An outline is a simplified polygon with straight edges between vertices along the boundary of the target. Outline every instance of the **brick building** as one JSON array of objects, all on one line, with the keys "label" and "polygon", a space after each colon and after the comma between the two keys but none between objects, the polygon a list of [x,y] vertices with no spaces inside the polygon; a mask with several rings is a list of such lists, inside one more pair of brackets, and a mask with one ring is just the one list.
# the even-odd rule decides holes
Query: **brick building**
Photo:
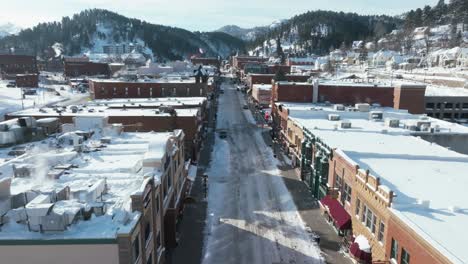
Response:
[{"label": "brick building", "polygon": [[208,65],[217,67],[218,69],[221,65],[221,61],[218,58],[214,57],[192,57],[191,60],[192,64],[197,65],[203,65],[208,66]]},{"label": "brick building", "polygon": [[252,98],[256,104],[262,107],[267,107],[270,105],[271,101],[271,93],[272,85],[270,84],[254,84],[252,88]]},{"label": "brick building", "polygon": [[191,108],[176,108],[172,106],[156,106],[145,108],[138,105],[131,105],[132,103],[128,102],[129,107],[123,105],[120,107],[116,105],[112,106],[97,105],[81,106],[69,106],[65,108],[52,108],[30,109],[12,113],[6,115],[6,119],[11,119],[21,117],[33,117],[37,119],[52,117],[58,118],[62,124],[70,124],[74,123],[77,117],[107,117],[109,123],[123,124],[125,132],[151,132],[149,131],[161,132],[172,131],[176,129],[183,130],[185,137],[186,155],[196,160],[201,143],[201,133],[203,130],[203,122],[205,118],[204,111],[204,103],[197,107]]},{"label": "brick building", "polygon": [[[120,133],[118,124],[100,128],[102,134],[98,146],[87,140],[83,132],[70,132],[59,135],[53,145],[49,139],[43,142],[44,147],[39,152],[32,150],[26,152],[23,158],[0,163],[2,173],[2,187],[0,191],[2,205],[1,210],[2,215],[7,213],[13,217],[2,219],[2,229],[0,233],[0,251],[3,261],[11,264],[34,263],[40,264],[73,262],[78,263],[131,264],[138,263],[159,264],[165,262],[165,250],[174,247],[176,243],[175,225],[182,209],[188,183],[186,163],[184,157],[184,133],[180,130],[163,133]],[[50,158],[60,152],[60,159],[53,160],[54,165],[45,171],[50,184],[46,186],[40,183],[32,189],[26,186],[35,171],[32,158]],[[10,189],[22,186],[21,193],[11,193]],[[92,151],[81,151],[85,148]]]},{"label": "brick building", "polygon": [[329,102],[337,104],[352,105],[360,103],[377,104],[384,107],[392,107],[396,109],[409,110],[410,113],[419,114],[425,113],[425,85],[417,85],[397,84],[393,86],[379,84],[363,83],[335,82],[322,82],[315,80],[311,83],[302,83],[278,82],[273,85],[272,92],[272,114],[273,120],[277,125],[277,109],[274,104],[277,102],[299,102],[303,103],[312,102]]},{"label": "brick building", "polygon": [[267,61],[268,60],[267,58],[252,56],[233,56],[231,65],[237,70],[243,70],[245,64],[250,63],[263,63]]},{"label": "brick building", "polygon": [[103,76],[110,77],[110,69],[108,63],[102,63],[92,62],[87,58],[64,58],[64,73],[66,77],[73,78],[87,76]]},{"label": "brick building", "polygon": [[39,79],[38,74],[17,74],[15,77],[16,85],[17,87],[28,88],[34,88],[38,87],[39,83]]},{"label": "brick building", "polygon": [[319,199],[324,216],[343,238],[344,244],[349,245],[350,255],[362,263],[441,263],[462,263],[467,261],[468,257],[463,247],[459,243],[465,240],[466,234],[455,226],[468,220],[466,214],[461,213],[459,205],[467,202],[462,190],[467,181],[460,171],[467,167],[468,156],[460,154],[441,146],[432,143],[422,135],[429,133],[449,138],[462,134],[467,135],[468,131],[466,127],[420,115],[412,115],[406,111],[389,108],[363,107],[359,105],[353,110],[340,105],[310,104],[285,104],[277,104],[282,117],[281,128],[281,140],[285,149],[300,172],[301,179],[308,184],[314,196]]},{"label": "brick building", "polygon": [[[252,85],[257,84],[271,84],[275,75],[276,74],[248,74],[246,78],[246,82],[250,89],[251,87],[252,89]],[[286,74],[286,77],[287,81],[292,82],[307,82],[310,77],[311,76],[305,75],[298,75]]]},{"label": "brick building", "polygon": [[426,113],[429,116],[446,120],[454,121],[464,123],[468,123],[468,93],[467,95],[457,96],[452,95],[450,96],[444,96],[426,95],[425,99],[425,103]]},{"label": "brick building", "polygon": [[206,97],[212,92],[215,86],[214,82],[204,83],[195,83],[195,79],[188,79],[190,80],[168,81],[161,80],[161,81],[144,82],[140,81],[135,82],[131,82],[116,80],[89,80],[89,89],[92,99],[98,99],[123,98],[147,98],[170,97]]},{"label": "brick building", "polygon": [[37,74],[38,72],[36,59],[34,56],[24,55],[0,54],[0,74],[3,79],[14,79],[15,74]]}]

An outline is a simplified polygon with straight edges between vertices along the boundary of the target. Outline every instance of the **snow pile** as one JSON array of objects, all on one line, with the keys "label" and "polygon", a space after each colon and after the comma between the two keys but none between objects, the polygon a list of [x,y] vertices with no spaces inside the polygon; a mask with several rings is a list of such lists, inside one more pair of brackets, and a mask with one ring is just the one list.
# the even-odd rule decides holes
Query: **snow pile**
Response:
[{"label": "snow pile", "polygon": [[361,235],[360,235],[355,238],[354,242],[358,244],[360,250],[369,253],[371,253],[371,247],[369,243],[369,242],[365,236]]}]

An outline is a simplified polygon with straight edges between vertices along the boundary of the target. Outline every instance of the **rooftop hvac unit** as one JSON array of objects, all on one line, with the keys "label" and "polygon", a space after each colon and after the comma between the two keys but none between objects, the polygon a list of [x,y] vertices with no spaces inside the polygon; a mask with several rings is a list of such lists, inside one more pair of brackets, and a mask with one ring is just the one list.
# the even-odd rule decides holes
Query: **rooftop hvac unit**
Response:
[{"label": "rooftop hvac unit", "polygon": [[371,111],[369,114],[369,119],[373,121],[379,121],[383,120],[383,112],[379,111]]},{"label": "rooftop hvac unit", "polygon": [[351,128],[352,124],[351,125],[351,121],[347,120],[343,120],[341,123],[341,128],[343,129],[347,129]]},{"label": "rooftop hvac unit", "polygon": [[335,106],[333,107],[335,111],[345,111],[345,106],[341,104],[335,104],[337,105],[333,105]]},{"label": "rooftop hvac unit", "polygon": [[424,114],[424,115],[419,116],[419,120],[429,120],[428,116]]},{"label": "rooftop hvac unit", "polygon": [[340,119],[340,115],[336,114],[329,114],[328,116],[328,120],[331,121],[339,121]]},{"label": "rooftop hvac unit", "polygon": [[366,103],[362,103],[364,104],[355,104],[355,108],[360,112],[369,112],[370,110],[370,105]]},{"label": "rooftop hvac unit", "polygon": [[429,121],[419,121],[418,120],[417,125],[419,131],[430,132],[431,124],[431,122]]},{"label": "rooftop hvac unit", "polygon": [[414,124],[407,124],[406,126],[405,124],[405,129],[407,129],[411,131],[418,131],[418,126]]},{"label": "rooftop hvac unit", "polygon": [[389,118],[385,119],[385,126],[394,128],[398,128],[399,127],[399,123],[400,123],[399,119],[392,118]]}]

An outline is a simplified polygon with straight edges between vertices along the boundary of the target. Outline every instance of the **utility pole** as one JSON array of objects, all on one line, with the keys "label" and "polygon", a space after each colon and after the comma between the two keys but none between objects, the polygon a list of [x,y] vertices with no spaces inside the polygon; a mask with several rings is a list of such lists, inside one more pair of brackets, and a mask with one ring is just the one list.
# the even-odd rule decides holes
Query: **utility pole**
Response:
[{"label": "utility pole", "polygon": [[21,92],[21,96],[22,110],[24,110],[24,97],[25,95],[24,94],[23,87],[19,88],[22,90],[20,90]]}]

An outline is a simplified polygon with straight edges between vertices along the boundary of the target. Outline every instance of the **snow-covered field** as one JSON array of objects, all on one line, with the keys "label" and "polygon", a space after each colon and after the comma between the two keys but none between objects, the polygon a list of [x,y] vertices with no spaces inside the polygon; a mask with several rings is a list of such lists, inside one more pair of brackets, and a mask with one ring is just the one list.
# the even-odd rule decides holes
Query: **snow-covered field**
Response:
[{"label": "snow-covered field", "polygon": [[[10,88],[6,87],[8,81],[0,81],[0,121],[4,119],[4,115],[7,113],[29,108],[40,107],[46,105],[64,101],[71,99],[87,97],[87,94],[79,94],[75,93],[70,90],[69,86],[65,85],[44,85],[41,87],[47,88],[51,88],[55,90],[60,93],[60,96],[55,94],[53,91],[51,92],[41,88],[37,88],[37,95],[27,95],[22,101],[21,96],[21,88]],[[61,90],[62,86],[65,90]]]},{"label": "snow-covered field", "polygon": [[205,238],[202,262],[206,264],[221,263],[323,263],[323,259],[317,245],[312,240],[283,181],[277,168],[277,162],[271,150],[265,143],[261,135],[261,130],[251,123],[250,118],[244,114],[242,108],[243,100],[236,95],[236,89],[230,86],[225,86],[225,94],[220,96],[220,106],[218,114],[217,127],[228,129],[228,137],[224,139],[216,138],[211,164],[207,172],[209,180],[207,223],[205,230]]}]

